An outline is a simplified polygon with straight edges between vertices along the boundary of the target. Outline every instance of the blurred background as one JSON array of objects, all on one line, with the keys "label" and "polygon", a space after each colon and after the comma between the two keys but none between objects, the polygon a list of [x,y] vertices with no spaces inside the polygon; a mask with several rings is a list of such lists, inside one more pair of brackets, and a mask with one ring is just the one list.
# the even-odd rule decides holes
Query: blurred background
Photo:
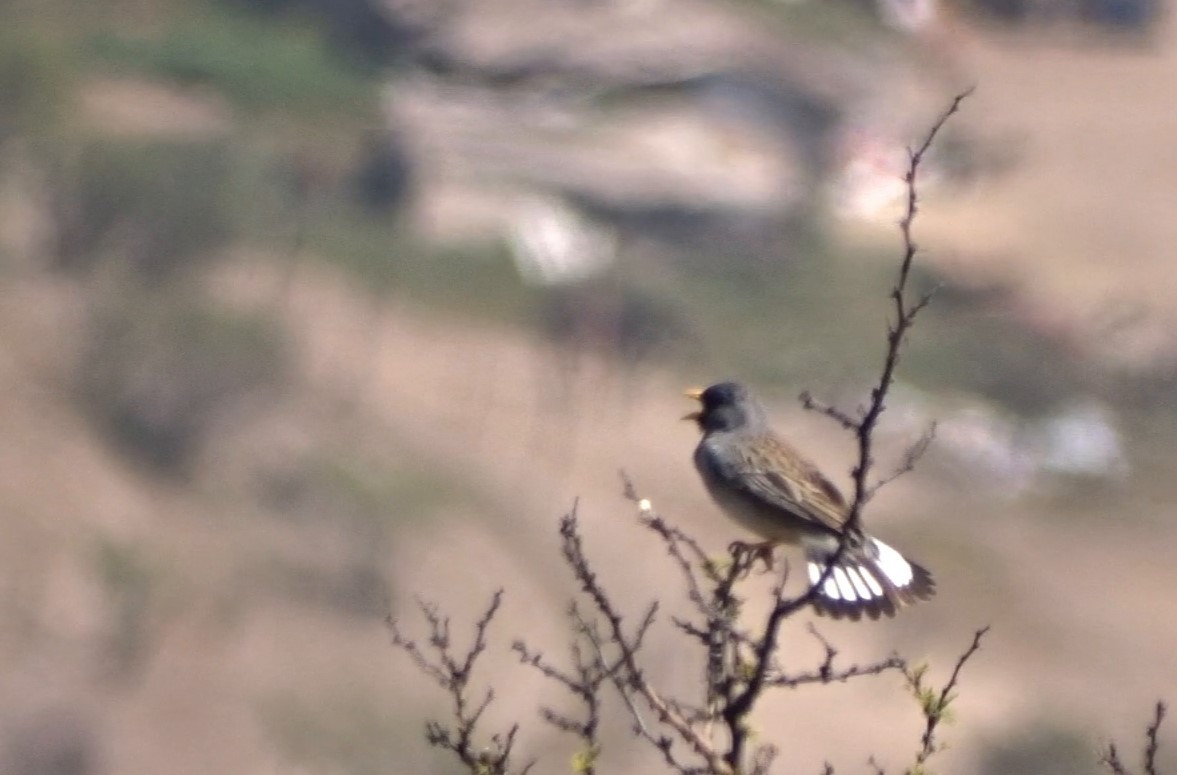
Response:
[{"label": "blurred background", "polygon": [[[0,772],[16,775],[455,772],[454,764],[422,741],[423,720],[447,714],[444,697],[391,646],[382,620],[390,611],[412,632],[418,594],[452,613],[458,638],[500,585],[507,592],[482,675],[500,691],[488,724],[522,723],[522,753],[541,757],[538,772],[567,772],[576,742],[542,725],[535,708],[567,699],[514,661],[507,647],[516,636],[557,659],[565,653],[564,611],[571,589],[557,553],[556,521],[575,501],[601,576],[633,614],[655,597],[682,606],[674,569],[621,494],[621,468],[661,513],[719,551],[742,534],[711,506],[693,472],[685,386],[739,377],[767,397],[775,423],[843,485],[854,457],[848,434],[797,405],[802,389],[850,410],[863,399],[882,359],[907,152],[958,92],[977,86],[925,163],[916,287],[939,290],[911,338],[881,432],[880,473],[936,419],[938,437],[918,469],[884,490],[866,512],[873,530],[936,572],[940,596],[887,622],[820,625],[849,661],[879,659],[897,648],[942,681],[978,626],[994,629],[966,673],[941,772],[1094,774],[1099,746],[1113,737],[1135,754],[1156,698],[1177,701],[1177,571],[1172,561],[1177,365],[1177,150],[1177,29],[1162,0],[3,0],[0,17]],[[779,743],[789,772],[862,771],[870,754],[891,772],[911,763],[922,721],[896,675],[869,682],[775,694],[757,718],[760,739]],[[647,648],[652,677],[685,693],[697,684],[702,663],[666,626]],[[602,766],[623,772],[659,771],[615,704]],[[781,661],[802,670],[821,659],[805,615],[787,623]],[[1166,731],[1161,756],[1175,770],[1176,733]]]}]

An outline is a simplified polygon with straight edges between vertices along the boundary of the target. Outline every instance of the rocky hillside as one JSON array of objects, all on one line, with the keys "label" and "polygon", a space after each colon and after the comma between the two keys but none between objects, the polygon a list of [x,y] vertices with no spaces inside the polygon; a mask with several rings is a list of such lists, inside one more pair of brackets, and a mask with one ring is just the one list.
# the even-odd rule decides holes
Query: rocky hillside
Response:
[{"label": "rocky hillside", "polygon": [[[935,571],[939,596],[887,623],[818,625],[849,663],[902,651],[941,681],[978,626],[993,625],[983,650],[968,667],[939,771],[986,774],[1098,772],[1096,749],[1111,736],[1134,753],[1157,697],[1177,698],[1177,608],[1165,546],[1177,536],[1167,464],[1177,433],[1171,402],[1175,347],[1164,158],[1175,50],[1172,21],[1110,47],[1086,26],[992,28],[969,16],[944,16],[910,34],[858,4],[604,2],[387,3],[354,28],[312,4],[165,2],[154,9],[112,0],[63,25],[65,6],[0,9],[0,93],[9,108],[0,124],[0,385],[0,662],[0,772],[39,774],[264,772],[349,773],[455,771],[421,736],[422,720],[447,713],[443,696],[389,644],[388,613],[412,630],[417,597],[440,603],[462,638],[495,589],[507,590],[481,678],[499,691],[488,724],[522,723],[521,746],[551,772],[565,768],[574,750],[534,712],[563,698],[508,650],[515,636],[562,655],[570,582],[556,549],[556,520],[576,502],[602,578],[637,610],[653,596],[680,605],[676,569],[621,495],[620,468],[658,509],[718,552],[740,532],[717,515],[693,473],[682,386],[734,375],[753,381],[769,398],[774,421],[842,483],[852,440],[793,400],[803,388],[853,407],[878,362],[895,248],[896,160],[960,85],[979,85],[928,167],[918,283],[941,290],[917,331],[885,423],[881,460],[891,465],[934,418],[939,438],[918,469],[883,491],[867,514],[873,529]],[[755,722],[791,771],[908,766],[922,723],[898,677],[777,694]],[[650,673],[666,686],[692,687],[700,662],[664,622],[650,640]],[[652,772],[659,759],[628,736],[622,707],[612,708],[602,767]],[[807,614],[787,623],[781,659],[799,667],[822,657]]]}]

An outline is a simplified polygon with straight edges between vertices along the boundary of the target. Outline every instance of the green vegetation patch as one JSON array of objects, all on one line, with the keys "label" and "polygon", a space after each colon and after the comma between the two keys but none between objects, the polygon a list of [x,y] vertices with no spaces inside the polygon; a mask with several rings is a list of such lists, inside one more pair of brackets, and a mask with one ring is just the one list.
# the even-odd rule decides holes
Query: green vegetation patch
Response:
[{"label": "green vegetation patch", "polygon": [[216,90],[243,109],[265,112],[279,111],[300,113],[342,110],[367,110],[374,101],[378,80],[333,52],[321,32],[313,25],[293,18],[280,20],[209,6],[207,13],[171,24],[160,33],[147,36],[105,30],[90,39],[90,49],[101,60],[117,68],[153,77],[160,77],[188,85],[205,85]]}]

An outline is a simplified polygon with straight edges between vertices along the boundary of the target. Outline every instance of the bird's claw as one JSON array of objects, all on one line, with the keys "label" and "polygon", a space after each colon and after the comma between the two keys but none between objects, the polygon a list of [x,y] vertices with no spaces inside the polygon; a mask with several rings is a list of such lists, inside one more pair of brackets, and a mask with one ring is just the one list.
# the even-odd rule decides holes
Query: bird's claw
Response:
[{"label": "bird's claw", "polygon": [[753,543],[749,543],[741,541],[733,541],[729,546],[729,551],[736,565],[742,568],[741,575],[745,576],[751,572],[757,561],[763,562],[765,573],[771,572],[774,568],[773,551],[775,544],[769,541]]}]

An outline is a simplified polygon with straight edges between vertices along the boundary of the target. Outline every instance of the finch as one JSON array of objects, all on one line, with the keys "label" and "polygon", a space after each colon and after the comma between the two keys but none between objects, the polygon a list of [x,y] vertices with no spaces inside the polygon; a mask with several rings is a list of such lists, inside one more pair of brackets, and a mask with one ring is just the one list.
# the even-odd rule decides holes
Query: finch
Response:
[{"label": "finch", "polygon": [[[700,409],[683,417],[697,423],[703,435],[694,452],[694,463],[714,501],[732,520],[761,537],[768,544],[800,545],[805,554],[810,585],[820,585],[812,602],[816,612],[836,618],[860,619],[863,614],[872,619],[894,615],[899,608],[931,597],[936,589],[930,573],[883,542],[847,524],[851,509],[837,488],[808,460],[770,429],[764,408],[741,383],[726,382],[686,392],[688,396],[700,402]],[[830,564],[833,568],[823,583],[822,578]],[[839,557],[838,548],[844,540],[846,545]]]}]

